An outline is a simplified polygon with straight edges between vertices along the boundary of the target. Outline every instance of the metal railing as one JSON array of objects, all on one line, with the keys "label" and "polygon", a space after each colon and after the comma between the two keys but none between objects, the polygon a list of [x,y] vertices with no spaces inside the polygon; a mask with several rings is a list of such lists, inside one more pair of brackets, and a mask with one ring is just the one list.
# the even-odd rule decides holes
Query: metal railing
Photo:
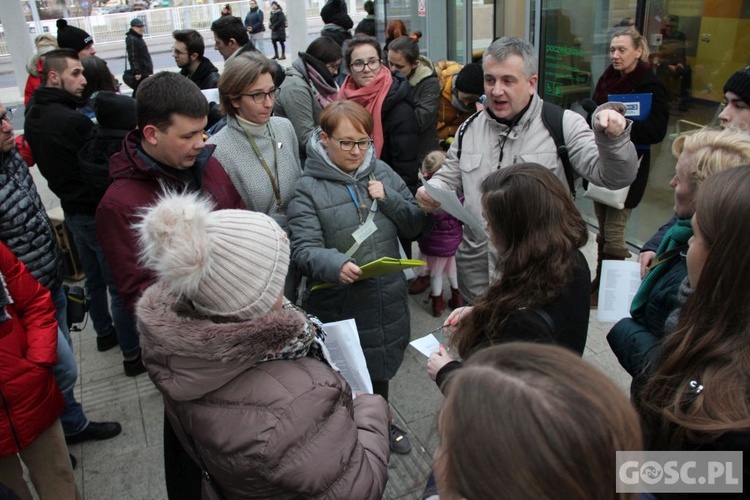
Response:
[{"label": "metal railing", "polygon": [[[249,9],[249,0],[225,2],[166,8],[159,8],[146,10],[79,17],[67,18],[68,24],[82,29],[91,34],[96,45],[111,43],[123,43],[124,37],[130,26],[130,21],[135,17],[142,18],[146,26],[145,39],[171,35],[174,30],[185,29],[208,30],[213,20],[219,18],[223,6],[228,3],[231,7],[234,15],[244,19]],[[319,13],[326,0],[308,0],[306,13],[309,20],[320,21]],[[56,34],[56,19],[40,21],[42,32]],[[0,32],[0,56],[7,56],[9,52],[4,32]],[[353,17],[355,13],[362,13],[364,0],[356,0],[356,11],[348,13]],[[29,32],[33,39],[37,34],[37,27],[34,22],[29,22]]]}]

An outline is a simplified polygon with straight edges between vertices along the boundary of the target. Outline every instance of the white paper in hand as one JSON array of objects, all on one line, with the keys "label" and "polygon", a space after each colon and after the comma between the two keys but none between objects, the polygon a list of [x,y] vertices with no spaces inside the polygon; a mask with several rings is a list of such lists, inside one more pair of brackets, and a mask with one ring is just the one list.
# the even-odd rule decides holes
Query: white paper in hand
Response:
[{"label": "white paper in hand", "polygon": [[597,315],[597,320],[603,322],[616,322],[623,318],[630,317],[630,308],[633,298],[641,284],[640,271],[640,263],[633,261],[618,261],[604,260],[602,264]]},{"label": "white paper in hand", "polygon": [[331,359],[351,388],[353,394],[360,393],[373,394],[373,389],[354,318],[341,321],[323,324],[323,328],[326,334],[325,344],[329,352]]},{"label": "white paper in hand", "polygon": [[434,352],[439,351],[440,343],[436,337],[431,333],[423,337],[410,342],[411,346],[427,357],[428,357]]},{"label": "white paper in hand", "polygon": [[433,186],[428,182],[424,182],[423,185],[428,194],[436,201],[441,204],[440,208],[452,215],[466,224],[472,227],[477,234],[483,234],[487,237],[487,233],[484,227],[461,203],[454,190],[438,188]]}]

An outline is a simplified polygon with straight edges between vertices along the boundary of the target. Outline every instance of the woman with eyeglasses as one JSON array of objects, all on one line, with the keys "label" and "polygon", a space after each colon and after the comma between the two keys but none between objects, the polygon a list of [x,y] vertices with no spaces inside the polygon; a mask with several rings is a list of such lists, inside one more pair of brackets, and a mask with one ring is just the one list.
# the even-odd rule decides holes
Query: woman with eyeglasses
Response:
[{"label": "woman with eyeglasses", "polygon": [[[221,109],[227,118],[227,125],[206,142],[216,146],[214,154],[224,168],[248,209],[270,215],[283,229],[287,230],[286,217],[287,207],[296,181],[302,174],[297,137],[291,122],[285,118],[271,116],[278,90],[274,83],[276,66],[264,56],[258,53],[251,52],[240,54],[227,63],[219,81]],[[295,272],[289,272],[288,279],[287,297],[293,298]]]},{"label": "woman with eyeglasses", "polygon": [[300,52],[290,68],[286,70],[286,75],[274,108],[275,115],[289,118],[293,125],[298,138],[300,157],[303,163],[306,156],[306,145],[315,128],[319,125],[321,112],[335,97],[340,88],[335,81],[343,55],[341,47],[332,39],[325,37],[319,37],[310,44],[305,52]]},{"label": "woman with eyeglasses", "polygon": [[376,38],[366,36],[358,36],[350,40],[345,52],[345,60],[349,73],[343,83],[338,98],[353,100],[367,109],[375,120],[372,136],[377,157],[386,163],[402,178],[413,195],[417,189],[419,165],[417,152],[419,126],[413,103],[409,99],[411,88],[409,83],[401,73],[391,71],[381,62],[382,54],[380,45]]},{"label": "woman with eyeglasses", "polygon": [[[314,133],[307,146],[307,158],[304,174],[298,182],[288,210],[292,253],[292,259],[302,274],[308,279],[302,302],[305,309],[325,322],[351,318],[355,319],[375,393],[388,399],[388,381],[397,373],[410,338],[410,324],[406,279],[401,271],[361,280],[360,266],[384,257],[399,258],[398,237],[415,238],[425,229],[427,219],[403,181],[389,166],[376,158],[373,140],[374,120],[365,108],[352,101],[336,101],[325,108],[321,115],[321,128]],[[390,424],[391,451],[407,454],[411,448],[404,431]],[[336,286],[311,291],[311,287],[319,283],[332,283]]]}]

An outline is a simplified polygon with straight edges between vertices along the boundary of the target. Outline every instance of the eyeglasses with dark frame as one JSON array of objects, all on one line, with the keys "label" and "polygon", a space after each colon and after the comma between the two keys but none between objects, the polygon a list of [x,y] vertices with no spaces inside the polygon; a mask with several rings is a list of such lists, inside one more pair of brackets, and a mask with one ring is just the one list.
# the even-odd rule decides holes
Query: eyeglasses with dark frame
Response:
[{"label": "eyeglasses with dark frame", "polygon": [[279,91],[278,87],[267,92],[261,91],[250,93],[242,93],[239,95],[244,96],[251,97],[255,103],[263,103],[268,96],[272,101],[276,99]]},{"label": "eyeglasses with dark frame", "polygon": [[4,121],[8,121],[10,124],[10,122],[13,117],[13,109],[9,109],[4,110],[6,111],[1,114],[0,115],[0,124]]},{"label": "eyeglasses with dark frame", "polygon": [[348,140],[342,140],[331,136],[331,138],[338,142],[340,148],[344,151],[350,151],[354,149],[355,144],[360,151],[367,151],[373,142],[372,138],[363,139],[358,141]]},{"label": "eyeglasses with dark frame", "polygon": [[366,62],[359,60],[353,61],[350,66],[354,72],[363,72],[366,66],[368,68],[374,72],[378,70],[382,63],[379,59],[371,59]]},{"label": "eyeglasses with dark frame", "polygon": [[187,51],[181,51],[177,49],[174,47],[172,47],[171,52],[179,56],[179,55],[183,55],[187,54]]}]

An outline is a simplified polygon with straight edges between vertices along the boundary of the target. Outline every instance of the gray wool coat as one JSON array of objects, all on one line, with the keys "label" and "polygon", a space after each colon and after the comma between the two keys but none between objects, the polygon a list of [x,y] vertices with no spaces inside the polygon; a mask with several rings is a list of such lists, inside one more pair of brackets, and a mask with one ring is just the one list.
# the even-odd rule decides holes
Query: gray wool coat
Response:
[{"label": "gray wool coat", "polygon": [[[399,258],[398,236],[414,239],[427,227],[427,217],[419,208],[402,179],[386,164],[376,158],[372,147],[353,178],[332,164],[321,144],[319,131],[309,141],[304,175],[298,182],[288,208],[288,217],[293,261],[309,280],[309,285],[319,282],[339,283],[339,272],[344,263],[352,260],[359,266],[382,257]],[[398,272],[312,292],[305,305],[308,312],[327,322],[355,318],[370,375],[373,381],[390,380],[398,370],[410,338],[410,323],[406,282],[403,273]],[[360,221],[366,218],[368,210],[359,210],[348,188],[353,190],[361,202],[369,208],[372,204],[367,188],[371,171],[385,185],[386,197],[379,201],[379,209],[374,219],[377,229],[350,258],[344,254],[354,243],[352,233],[360,227]]]}]

